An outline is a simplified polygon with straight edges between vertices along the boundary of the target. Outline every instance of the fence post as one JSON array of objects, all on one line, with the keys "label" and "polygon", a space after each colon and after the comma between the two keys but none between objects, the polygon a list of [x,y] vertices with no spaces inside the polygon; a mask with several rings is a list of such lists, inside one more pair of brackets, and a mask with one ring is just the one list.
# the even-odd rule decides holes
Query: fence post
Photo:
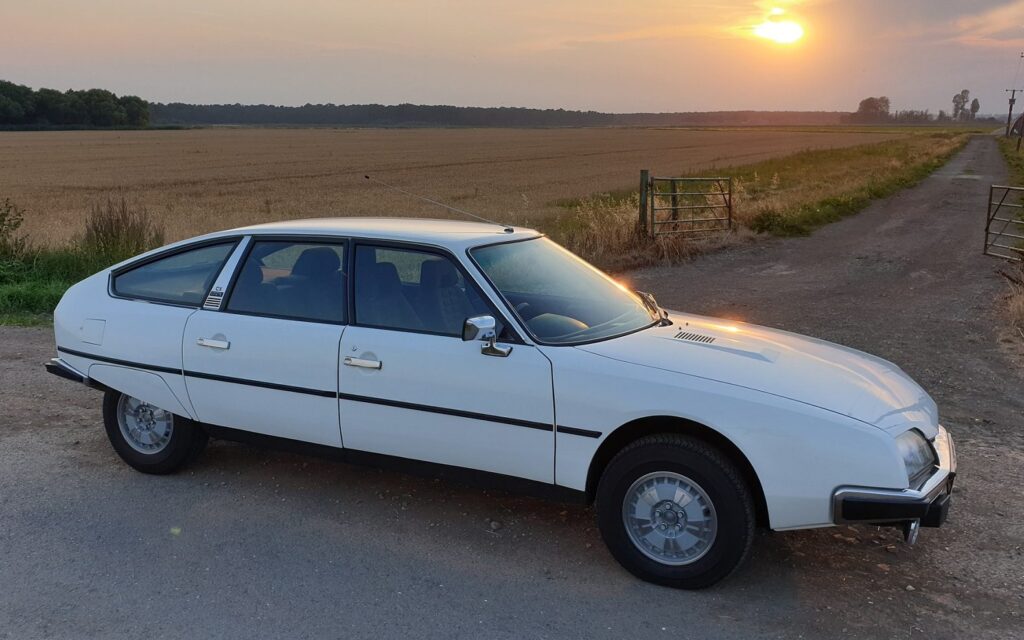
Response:
[{"label": "fence post", "polygon": [[639,209],[638,228],[639,235],[644,236],[648,235],[647,223],[648,211],[648,202],[649,170],[643,168],[640,173]]},{"label": "fence post", "polygon": [[679,220],[679,199],[677,194],[679,190],[678,187],[678,183],[675,179],[670,182],[672,192],[671,201],[671,205],[672,209],[671,214],[671,220]]},{"label": "fence post", "polygon": [[989,251],[989,237],[991,225],[992,211],[994,196],[994,185],[990,185],[986,214],[986,221],[984,237],[983,255],[988,255]]},{"label": "fence post", "polygon": [[733,230],[733,180],[731,176],[728,179],[728,198],[727,202],[728,206],[728,226],[729,230]]}]

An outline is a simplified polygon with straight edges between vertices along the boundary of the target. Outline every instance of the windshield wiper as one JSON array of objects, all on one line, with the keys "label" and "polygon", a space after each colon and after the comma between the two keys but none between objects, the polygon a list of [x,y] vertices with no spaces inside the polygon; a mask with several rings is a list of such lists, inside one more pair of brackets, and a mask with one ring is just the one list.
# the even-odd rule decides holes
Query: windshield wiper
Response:
[{"label": "windshield wiper", "polygon": [[655,298],[652,294],[647,292],[637,291],[637,294],[645,306],[658,321],[659,326],[668,326],[673,324],[665,310],[659,306]]}]

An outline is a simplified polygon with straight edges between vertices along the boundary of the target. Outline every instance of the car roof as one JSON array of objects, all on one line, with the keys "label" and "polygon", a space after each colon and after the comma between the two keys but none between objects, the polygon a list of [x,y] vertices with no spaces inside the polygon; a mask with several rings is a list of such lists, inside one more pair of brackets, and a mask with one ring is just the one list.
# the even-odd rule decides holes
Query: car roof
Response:
[{"label": "car roof", "polygon": [[527,239],[541,235],[537,231],[523,227],[509,227],[488,223],[416,218],[382,217],[337,217],[283,221],[249,226],[222,232],[216,235],[302,235],[339,236],[420,243],[459,249],[491,243]]}]

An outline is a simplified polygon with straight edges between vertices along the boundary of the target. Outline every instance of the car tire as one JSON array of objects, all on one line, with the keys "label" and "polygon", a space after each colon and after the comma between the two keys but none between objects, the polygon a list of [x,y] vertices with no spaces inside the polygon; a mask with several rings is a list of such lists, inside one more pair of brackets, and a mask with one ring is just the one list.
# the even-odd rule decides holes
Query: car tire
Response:
[{"label": "car tire", "polygon": [[104,425],[110,443],[119,456],[129,465],[140,472],[159,475],[172,473],[194,461],[204,450],[209,438],[205,429],[194,421],[161,410],[115,390],[107,390],[104,397],[103,408]]},{"label": "car tire", "polygon": [[755,513],[753,496],[742,475],[733,463],[717,449],[700,440],[673,434],[662,434],[642,438],[628,445],[611,460],[601,477],[596,496],[599,530],[612,555],[626,569],[641,579],[661,585],[685,589],[707,588],[731,575],[749,555],[755,534]]}]

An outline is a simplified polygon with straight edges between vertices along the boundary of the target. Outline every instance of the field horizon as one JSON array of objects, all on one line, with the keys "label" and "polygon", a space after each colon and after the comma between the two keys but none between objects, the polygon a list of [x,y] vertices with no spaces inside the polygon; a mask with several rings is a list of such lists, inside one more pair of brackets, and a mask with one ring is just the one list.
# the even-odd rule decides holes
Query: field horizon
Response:
[{"label": "field horizon", "polygon": [[111,196],[123,197],[144,208],[163,225],[168,242],[220,229],[274,220],[316,217],[372,216],[453,217],[448,212],[366,182],[364,174],[487,217],[521,225],[540,224],[565,210],[561,203],[617,190],[636,188],[641,167],[662,174],[682,174],[752,163],[808,150],[841,148],[896,139],[908,134],[908,129],[828,128],[653,128],[645,127],[529,129],[482,128],[436,129],[354,129],[218,127],[178,130],[23,132],[0,133],[0,197],[9,198],[26,211],[23,231],[32,244],[53,247],[75,240],[91,207]]}]

